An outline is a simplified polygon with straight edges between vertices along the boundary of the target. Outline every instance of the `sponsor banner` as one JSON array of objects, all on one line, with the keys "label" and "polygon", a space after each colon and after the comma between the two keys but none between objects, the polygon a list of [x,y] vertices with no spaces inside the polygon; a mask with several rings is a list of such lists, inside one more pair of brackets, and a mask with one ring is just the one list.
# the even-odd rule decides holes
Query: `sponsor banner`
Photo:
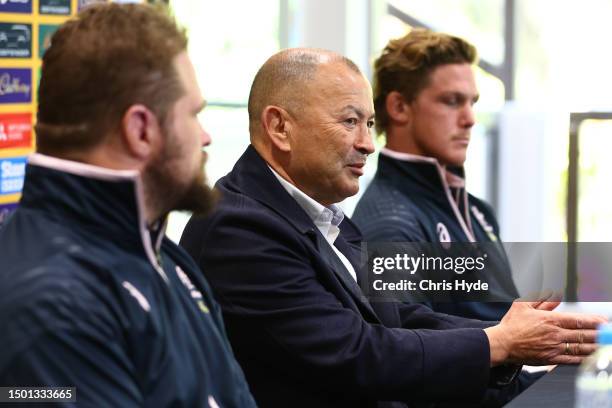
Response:
[{"label": "sponsor banner", "polygon": [[62,15],[70,15],[71,11],[71,0],[39,0],[39,14]]},{"label": "sponsor banner", "polygon": [[79,11],[83,8],[94,4],[105,3],[108,1],[106,0],[79,0],[78,3],[78,11]]},{"label": "sponsor banner", "polygon": [[0,58],[31,58],[32,40],[32,24],[10,23],[0,23]]},{"label": "sponsor banner", "polygon": [[32,75],[30,69],[20,68],[0,68],[0,103],[4,104],[11,103],[31,103],[32,87],[31,79]]},{"label": "sponsor banner", "polygon": [[32,134],[32,117],[31,113],[11,113],[9,114],[0,114],[0,149],[6,148],[29,147],[31,146]]},{"label": "sponsor banner", "polygon": [[9,216],[18,206],[18,204],[14,203],[10,204],[0,204],[0,228],[2,227],[3,223],[7,220]]},{"label": "sponsor banner", "polygon": [[52,25],[41,24],[39,27],[39,35],[38,39],[39,51],[39,57],[42,58],[44,53],[49,47],[51,44],[51,38],[54,32],[58,29],[59,25]]},{"label": "sponsor banner", "polygon": [[32,0],[0,0],[0,13],[32,13]]},{"label": "sponsor banner", "polygon": [[0,159],[0,195],[19,193],[23,187],[25,175],[25,170],[27,161],[27,157],[17,157]]}]

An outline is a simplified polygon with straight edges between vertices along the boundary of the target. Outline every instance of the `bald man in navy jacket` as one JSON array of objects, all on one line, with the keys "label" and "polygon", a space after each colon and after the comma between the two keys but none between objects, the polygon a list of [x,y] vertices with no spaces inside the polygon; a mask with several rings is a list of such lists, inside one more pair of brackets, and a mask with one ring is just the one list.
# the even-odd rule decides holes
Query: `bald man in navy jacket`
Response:
[{"label": "bald man in navy jacket", "polygon": [[515,303],[501,323],[478,321],[436,313],[423,306],[392,303],[369,303],[359,288],[359,247],[361,236],[358,229],[334,204],[356,193],[367,155],[374,151],[370,130],[374,115],[370,85],[353,62],[329,51],[291,48],[270,57],[255,77],[249,100],[251,144],[230,173],[216,184],[223,197],[216,212],[208,219],[191,218],[180,242],[200,265],[222,307],[228,335],[257,402],[262,407],[367,407],[430,403],[478,402],[488,387],[508,383],[522,363],[576,363],[593,350],[594,326],[605,319],[593,316],[564,315],[549,311],[558,303],[551,301]]}]

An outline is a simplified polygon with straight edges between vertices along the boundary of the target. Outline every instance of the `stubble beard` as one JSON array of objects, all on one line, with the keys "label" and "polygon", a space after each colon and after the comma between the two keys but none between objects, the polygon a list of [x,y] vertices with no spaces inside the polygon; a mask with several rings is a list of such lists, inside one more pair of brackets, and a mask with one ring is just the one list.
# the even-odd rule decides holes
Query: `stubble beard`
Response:
[{"label": "stubble beard", "polygon": [[[197,173],[192,174],[191,180],[187,183],[183,180],[176,180],[174,166],[182,163],[185,159],[181,154],[180,146],[172,146],[172,141],[170,141],[160,155],[146,166],[143,175],[147,205],[153,212],[161,217],[165,216],[171,211],[189,211],[198,216],[206,216],[212,212],[219,198],[219,193],[208,186],[204,170],[204,165],[207,157],[203,151]],[[167,140],[177,140],[171,135],[167,135]]]},{"label": "stubble beard", "polygon": [[213,210],[219,198],[219,192],[213,189],[208,186],[204,168],[206,160],[205,154],[202,154],[202,158],[199,166],[199,170],[184,190],[183,193],[178,195],[178,199],[175,204],[173,210],[186,211],[191,211],[194,215],[201,216],[209,215]]}]

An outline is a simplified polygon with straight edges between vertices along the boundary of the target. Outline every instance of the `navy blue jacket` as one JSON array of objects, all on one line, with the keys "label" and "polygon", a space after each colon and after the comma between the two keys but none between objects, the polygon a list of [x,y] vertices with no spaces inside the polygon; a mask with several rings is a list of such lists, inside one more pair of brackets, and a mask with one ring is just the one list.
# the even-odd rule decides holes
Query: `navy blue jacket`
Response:
[{"label": "navy blue jacket", "polygon": [[[490,380],[490,353],[488,340],[482,328],[491,324],[435,313],[423,306],[392,303],[369,303],[306,213],[281,185],[252,145],[246,151],[229,174],[216,184],[223,196],[215,213],[207,219],[191,218],[180,242],[201,266],[222,308],[229,337],[258,404],[263,407],[373,407],[380,401],[438,401],[477,400],[484,392]],[[358,268],[361,235],[352,222],[345,217],[335,245]]]},{"label": "navy blue jacket", "polygon": [[[495,291],[495,298],[506,302],[428,302],[434,310],[466,317],[487,320],[500,320],[507,311],[511,301],[518,297],[518,292],[512,279],[511,268],[501,242],[497,221],[489,205],[466,192],[464,188],[452,188],[447,184],[446,175],[434,159],[418,158],[411,160],[400,160],[381,153],[379,157],[377,173],[360,200],[352,217],[362,232],[365,241],[375,242],[474,242],[485,243],[487,258],[489,291]],[[458,178],[463,178],[463,168],[448,169]]]},{"label": "navy blue jacket", "polygon": [[153,234],[145,229],[140,179],[135,172],[119,172],[34,154],[27,169],[21,205],[0,230],[0,386],[76,386],[77,407],[255,407],[241,369],[234,358],[224,328],[220,310],[193,260],[179,247],[163,236],[163,227]]}]

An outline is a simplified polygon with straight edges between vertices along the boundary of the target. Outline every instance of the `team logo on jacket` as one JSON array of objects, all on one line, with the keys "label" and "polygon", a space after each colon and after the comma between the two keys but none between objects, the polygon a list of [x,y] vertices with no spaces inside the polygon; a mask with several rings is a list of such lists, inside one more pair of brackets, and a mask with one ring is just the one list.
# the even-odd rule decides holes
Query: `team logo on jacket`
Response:
[{"label": "team logo on jacket", "polygon": [[437,235],[438,233],[439,242],[442,243],[442,247],[445,249],[449,249],[451,240],[450,234],[447,228],[443,223],[439,222],[436,227]]},{"label": "team logo on jacket", "polygon": [[204,301],[201,293],[193,284],[186,273],[177,265],[175,269],[178,277],[187,289],[192,297],[196,302],[198,306],[203,313],[208,313],[210,312]]}]

